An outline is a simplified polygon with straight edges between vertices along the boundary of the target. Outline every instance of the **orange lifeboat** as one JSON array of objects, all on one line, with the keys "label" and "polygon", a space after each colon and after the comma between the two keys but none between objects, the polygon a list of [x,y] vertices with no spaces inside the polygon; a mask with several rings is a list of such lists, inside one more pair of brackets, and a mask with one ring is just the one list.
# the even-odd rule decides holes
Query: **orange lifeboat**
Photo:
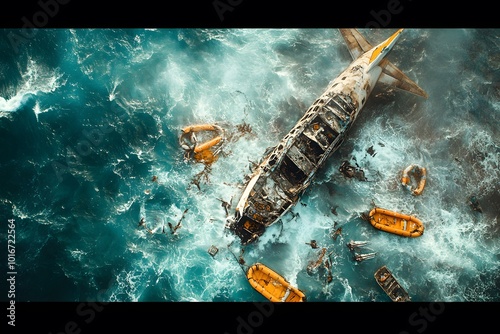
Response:
[{"label": "orange lifeboat", "polygon": [[221,149],[222,145],[225,140],[223,130],[220,126],[212,124],[199,124],[197,125],[193,125],[183,128],[180,136],[179,137],[179,144],[185,151],[185,158],[188,159],[192,156],[197,162],[201,162],[207,164],[211,164],[217,160],[217,156]]},{"label": "orange lifeboat", "polygon": [[306,301],[306,296],[302,291],[292,285],[283,277],[268,267],[260,263],[256,263],[247,269],[247,279],[251,286],[265,297],[272,302],[302,302]]},{"label": "orange lifeboat", "polygon": [[376,207],[369,212],[369,222],[376,228],[383,231],[406,237],[418,237],[422,235],[424,231],[424,224],[416,217],[392,211]]},{"label": "orange lifeboat", "polygon": [[[416,164],[412,164],[404,169],[401,181],[403,186],[407,188],[415,195],[420,195],[425,187],[426,181],[426,169]],[[410,176],[414,178],[413,185]]]}]

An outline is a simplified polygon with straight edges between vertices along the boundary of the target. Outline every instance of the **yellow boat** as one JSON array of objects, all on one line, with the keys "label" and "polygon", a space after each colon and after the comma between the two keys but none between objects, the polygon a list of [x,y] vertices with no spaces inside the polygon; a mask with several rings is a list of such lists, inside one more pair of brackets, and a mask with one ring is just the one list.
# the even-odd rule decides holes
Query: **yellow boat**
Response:
[{"label": "yellow boat", "polygon": [[256,263],[249,267],[246,274],[249,282],[251,286],[265,297],[272,302],[302,302],[306,301],[306,296],[302,291],[292,285],[283,277],[265,265],[260,263]]},{"label": "yellow boat", "polygon": [[376,228],[383,231],[407,237],[418,237],[422,235],[424,231],[424,225],[418,218],[404,214],[380,208],[376,207],[369,212],[369,222]]}]

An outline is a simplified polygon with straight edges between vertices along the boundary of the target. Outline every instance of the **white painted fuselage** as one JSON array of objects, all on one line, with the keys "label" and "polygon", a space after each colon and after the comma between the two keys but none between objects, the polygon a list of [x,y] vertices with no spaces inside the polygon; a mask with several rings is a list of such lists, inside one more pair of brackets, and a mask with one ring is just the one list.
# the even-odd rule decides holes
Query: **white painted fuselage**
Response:
[{"label": "white painted fuselage", "polygon": [[276,222],[296,204],[319,170],[330,156],[336,151],[343,141],[349,129],[358,117],[375,85],[379,80],[383,72],[382,66],[394,66],[383,59],[394,44],[402,30],[398,31],[382,43],[362,53],[335,79],[331,82],[323,93],[308,109],[303,116],[284,138],[268,153],[263,158],[257,168],[250,174],[236,206],[234,217],[229,218],[227,226],[239,236],[244,244],[254,241],[264,233],[266,227]]}]

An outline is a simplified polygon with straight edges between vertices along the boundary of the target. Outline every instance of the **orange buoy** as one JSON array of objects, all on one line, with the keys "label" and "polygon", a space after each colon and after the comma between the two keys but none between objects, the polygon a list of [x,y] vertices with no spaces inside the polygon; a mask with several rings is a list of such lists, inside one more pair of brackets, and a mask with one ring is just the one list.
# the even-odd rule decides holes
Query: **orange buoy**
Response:
[{"label": "orange buoy", "polygon": [[206,150],[216,145],[221,142],[222,138],[223,137],[219,136],[215,138],[201,144],[195,146],[194,151],[196,153]]},{"label": "orange buoy", "polygon": [[[416,164],[412,164],[404,169],[401,181],[403,186],[407,188],[415,195],[419,195],[423,192],[426,182],[426,169]],[[414,178],[413,186],[410,176]]]},{"label": "orange buoy", "polygon": [[[217,159],[217,155],[225,139],[223,130],[220,126],[213,124],[200,124],[196,125],[191,125],[182,129],[182,133],[179,137],[179,145],[186,151],[185,158],[189,158],[192,156],[196,161],[205,163],[207,165],[212,163]],[[214,132],[216,136],[213,137]]]}]

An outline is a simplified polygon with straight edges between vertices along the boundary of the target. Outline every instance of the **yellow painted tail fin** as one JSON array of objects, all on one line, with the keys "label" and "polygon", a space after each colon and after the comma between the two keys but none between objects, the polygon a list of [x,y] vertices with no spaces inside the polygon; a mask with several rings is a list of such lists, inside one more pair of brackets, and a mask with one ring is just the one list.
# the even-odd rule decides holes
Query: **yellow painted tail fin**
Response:
[{"label": "yellow painted tail fin", "polygon": [[427,93],[393,64],[385,58],[386,54],[393,46],[403,30],[404,29],[400,29],[383,42],[374,47],[365,39],[357,29],[339,29],[346,43],[350,53],[353,59],[356,59],[366,52],[373,50],[370,60],[372,66],[378,65],[382,68],[382,72],[380,76],[379,81],[392,87],[410,92],[411,93],[427,98],[428,97]]}]

